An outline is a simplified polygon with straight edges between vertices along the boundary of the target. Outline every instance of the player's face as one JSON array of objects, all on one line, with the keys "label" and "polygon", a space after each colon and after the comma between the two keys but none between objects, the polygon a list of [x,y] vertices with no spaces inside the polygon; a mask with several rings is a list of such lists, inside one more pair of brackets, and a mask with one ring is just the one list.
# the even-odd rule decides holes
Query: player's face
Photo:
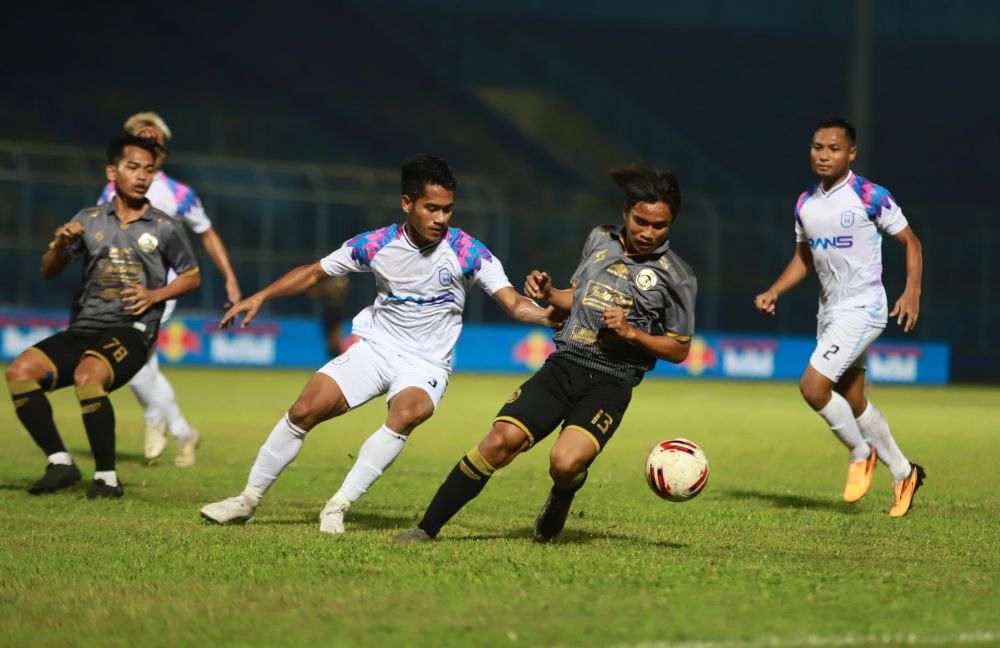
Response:
[{"label": "player's face", "polygon": [[155,161],[155,171],[159,171],[166,156],[165,136],[159,129],[151,125],[146,125],[136,130],[133,134],[139,137],[153,139],[156,141],[157,148],[159,153]]},{"label": "player's face", "polygon": [[846,176],[851,162],[856,158],[857,148],[851,145],[843,128],[833,127],[819,129],[814,134],[811,149],[811,165],[814,172],[820,179],[824,186],[828,188]]},{"label": "player's face", "polygon": [[648,254],[660,246],[667,237],[673,220],[673,216],[668,205],[663,202],[639,202],[624,211],[624,217],[626,228],[626,243],[627,251],[631,254]]},{"label": "player's face", "polygon": [[454,192],[438,185],[426,184],[424,188],[423,194],[414,200],[407,195],[402,195],[402,208],[407,217],[407,233],[415,244],[422,247],[436,242],[445,236],[453,210]]},{"label": "player's face", "polygon": [[152,153],[137,146],[125,146],[124,155],[117,165],[107,165],[106,170],[107,179],[114,183],[117,195],[121,196],[131,201],[138,202],[143,200],[152,180],[155,170]]}]

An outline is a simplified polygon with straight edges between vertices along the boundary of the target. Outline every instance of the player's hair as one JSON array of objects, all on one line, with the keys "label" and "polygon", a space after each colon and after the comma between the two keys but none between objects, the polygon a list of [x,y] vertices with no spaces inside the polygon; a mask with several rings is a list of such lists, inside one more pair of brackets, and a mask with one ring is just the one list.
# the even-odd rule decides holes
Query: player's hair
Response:
[{"label": "player's hair", "polygon": [[403,163],[401,170],[401,184],[402,194],[409,196],[414,201],[423,195],[425,185],[437,185],[454,192],[457,186],[457,180],[448,165],[443,159],[427,154],[419,154],[406,159]]},{"label": "player's hair", "polygon": [[111,139],[106,150],[107,165],[116,166],[124,156],[124,151],[127,146],[137,146],[151,153],[155,162],[158,156],[158,149],[155,140],[148,138],[142,138],[126,132]]},{"label": "player's hair", "polygon": [[166,140],[170,140],[172,136],[171,131],[164,121],[156,112],[148,111],[136,113],[130,116],[125,122],[123,127],[125,131],[134,134],[143,127],[152,126],[158,129],[163,135]]},{"label": "player's hair", "polygon": [[672,171],[654,169],[635,164],[609,170],[612,178],[626,194],[626,209],[631,209],[637,202],[663,202],[669,207],[674,220],[678,217],[682,203],[680,185],[676,176]]},{"label": "player's hair", "polygon": [[851,146],[854,146],[856,142],[856,130],[853,124],[842,118],[838,117],[830,117],[822,121],[814,128],[813,133],[821,129],[834,128],[839,128],[843,129],[848,140]]}]

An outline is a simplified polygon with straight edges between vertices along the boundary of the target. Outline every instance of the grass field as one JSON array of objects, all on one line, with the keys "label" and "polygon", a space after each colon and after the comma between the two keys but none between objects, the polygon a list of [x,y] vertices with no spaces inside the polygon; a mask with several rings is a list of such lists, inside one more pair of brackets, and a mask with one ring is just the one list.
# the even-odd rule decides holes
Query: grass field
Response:
[{"label": "grass field", "polygon": [[[249,527],[217,527],[199,522],[200,505],[240,492],[260,444],[307,379],[308,372],[249,372],[168,370],[188,417],[205,436],[196,468],[143,465],[140,410],[127,389],[114,395],[119,427],[119,471],[127,490],[121,501],[87,501],[82,497],[93,467],[71,389],[52,397],[59,426],[86,479],[72,491],[32,498],[24,490],[44,469],[44,458],[21,428],[9,404],[0,407],[0,646],[96,645],[103,646],[246,645],[424,646],[640,646],[947,645],[1000,643],[1000,481],[996,461],[1000,448],[1000,389],[984,387],[910,388],[880,386],[871,391],[910,458],[925,464],[929,477],[907,518],[889,519],[890,478],[880,466],[872,492],[856,506],[839,501],[847,454],[798,396],[796,385],[649,380],[640,387],[614,441],[595,464],[561,537],[547,546],[531,541],[531,523],[547,494],[547,441],[506,469],[430,545],[394,546],[389,538],[414,523],[453,464],[487,431],[491,416],[522,378],[455,375],[439,413],[416,432],[400,459],[348,516],[348,533],[339,539],[318,533],[317,514],[345,474],[361,441],[380,424],[385,406],[376,402],[312,432],[303,452],[272,489]],[[655,441],[683,435],[702,444],[712,465],[709,486],[698,499],[680,505],[662,502],[643,483],[643,460]]]}]

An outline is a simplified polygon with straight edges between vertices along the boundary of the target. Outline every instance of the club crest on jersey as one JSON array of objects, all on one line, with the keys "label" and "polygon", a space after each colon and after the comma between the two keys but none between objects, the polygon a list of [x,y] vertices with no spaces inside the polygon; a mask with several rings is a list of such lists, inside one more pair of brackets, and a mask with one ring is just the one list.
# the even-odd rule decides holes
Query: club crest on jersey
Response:
[{"label": "club crest on jersey", "polygon": [[851,211],[844,211],[840,217],[840,223],[843,228],[849,228],[853,226],[855,221],[855,214]]},{"label": "club crest on jersey", "polygon": [[452,284],[453,278],[453,274],[449,268],[446,267],[439,269],[438,274],[439,281],[442,286],[447,286]]},{"label": "club crest on jersey", "polygon": [[636,286],[641,290],[645,291],[650,289],[657,284],[658,279],[654,271],[648,268],[646,268],[638,273],[635,279]]},{"label": "club crest on jersey", "polygon": [[158,245],[158,239],[152,234],[147,232],[141,235],[138,240],[138,246],[141,251],[145,253],[149,253],[156,249]]}]

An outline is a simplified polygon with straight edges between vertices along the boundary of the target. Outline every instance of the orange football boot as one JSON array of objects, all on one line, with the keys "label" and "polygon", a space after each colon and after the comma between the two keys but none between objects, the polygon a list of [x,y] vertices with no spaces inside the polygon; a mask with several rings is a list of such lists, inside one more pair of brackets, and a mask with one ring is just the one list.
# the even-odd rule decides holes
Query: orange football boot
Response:
[{"label": "orange football boot", "polygon": [[876,450],[872,446],[869,458],[851,462],[850,461],[847,479],[845,485],[843,497],[846,502],[852,503],[861,499],[868,491],[872,482],[877,456]]},{"label": "orange football boot", "polygon": [[901,517],[907,514],[912,506],[913,497],[922,484],[926,476],[925,471],[922,467],[916,464],[911,464],[912,468],[908,477],[893,484],[893,505],[889,513],[891,517]]}]

